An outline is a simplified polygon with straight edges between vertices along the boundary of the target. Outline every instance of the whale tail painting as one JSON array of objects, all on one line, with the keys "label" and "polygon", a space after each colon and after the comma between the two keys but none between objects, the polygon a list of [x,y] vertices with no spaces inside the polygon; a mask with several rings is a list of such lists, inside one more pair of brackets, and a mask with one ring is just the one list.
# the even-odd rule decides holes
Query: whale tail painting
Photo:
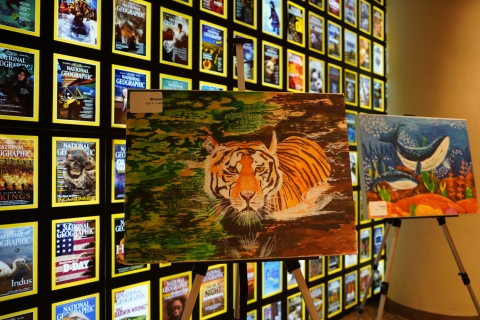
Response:
[{"label": "whale tail painting", "polygon": [[478,204],[466,124],[466,120],[374,115],[361,114],[356,121],[361,143],[360,177],[365,187],[367,201],[364,204],[365,218],[435,216],[478,213]]}]

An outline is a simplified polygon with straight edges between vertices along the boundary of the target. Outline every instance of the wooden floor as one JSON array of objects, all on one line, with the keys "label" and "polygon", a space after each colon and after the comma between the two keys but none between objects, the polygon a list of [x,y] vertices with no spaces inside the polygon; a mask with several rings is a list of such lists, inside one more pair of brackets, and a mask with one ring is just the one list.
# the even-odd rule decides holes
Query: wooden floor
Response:
[{"label": "wooden floor", "polygon": [[[376,296],[368,301],[366,306],[361,315],[358,319],[361,320],[376,320],[379,303],[379,296]],[[384,310],[382,318],[384,320],[409,320],[409,319],[390,313]],[[358,312],[358,307],[354,309],[348,314],[340,319],[342,320],[357,320]]]}]

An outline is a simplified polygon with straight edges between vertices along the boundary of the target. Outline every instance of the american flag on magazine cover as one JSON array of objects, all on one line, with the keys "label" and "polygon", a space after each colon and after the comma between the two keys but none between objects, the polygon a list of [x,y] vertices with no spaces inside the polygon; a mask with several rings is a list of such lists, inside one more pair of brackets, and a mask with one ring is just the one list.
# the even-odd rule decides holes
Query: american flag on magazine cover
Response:
[{"label": "american flag on magazine cover", "polygon": [[79,221],[56,224],[56,285],[78,281],[95,277],[95,265],[94,261],[96,252],[95,251],[95,220],[87,220],[83,221]]}]

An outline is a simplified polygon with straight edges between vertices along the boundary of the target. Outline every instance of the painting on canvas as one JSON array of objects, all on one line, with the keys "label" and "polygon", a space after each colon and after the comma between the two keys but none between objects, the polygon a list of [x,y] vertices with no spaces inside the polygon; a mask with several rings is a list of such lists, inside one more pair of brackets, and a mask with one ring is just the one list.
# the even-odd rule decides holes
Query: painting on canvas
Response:
[{"label": "painting on canvas", "polygon": [[125,258],[130,263],[199,261],[277,259],[353,253],[357,250],[354,209],[349,163],[347,128],[343,95],[304,93],[197,91],[129,90],[129,104],[127,122],[126,204],[125,211]]},{"label": "painting on canvas", "polygon": [[471,151],[468,138],[466,120],[450,119],[359,114],[358,123],[361,140],[360,174],[366,194],[364,212],[368,212],[368,218],[436,216],[478,213],[478,207]]}]

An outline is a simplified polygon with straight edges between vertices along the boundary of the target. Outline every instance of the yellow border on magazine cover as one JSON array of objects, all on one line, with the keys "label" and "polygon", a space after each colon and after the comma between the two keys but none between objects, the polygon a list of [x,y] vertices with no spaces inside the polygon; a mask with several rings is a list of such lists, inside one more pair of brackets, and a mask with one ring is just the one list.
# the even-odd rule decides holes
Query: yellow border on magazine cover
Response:
[{"label": "yellow border on magazine cover", "polygon": [[[199,90],[206,91],[227,91],[227,87],[226,85],[222,85],[214,83],[203,81],[199,81]],[[202,87],[203,85],[208,86],[216,87],[217,88],[222,90],[202,90]]]},{"label": "yellow border on magazine cover", "polygon": [[[267,262],[262,262],[262,299],[264,299],[268,297],[270,297],[279,293],[283,291],[283,266],[282,262],[278,262],[279,264],[279,277],[280,285],[278,290],[268,294],[264,294],[265,290],[265,280],[264,282],[265,276],[265,269],[264,264]],[[276,262],[278,261],[270,261],[272,262]]]},{"label": "yellow border on magazine cover", "polygon": [[[356,270],[353,271],[348,273],[343,277],[345,278],[344,285],[346,286],[346,280],[349,275],[354,274],[355,274],[355,279],[354,284],[355,288],[354,290],[355,298],[353,302],[349,304],[348,305],[345,299],[345,310],[346,310],[354,306],[358,303],[358,271]],[[346,287],[345,288],[345,293],[344,295],[346,300]]]},{"label": "yellow border on magazine cover", "polygon": [[33,227],[33,257],[32,255],[33,272],[32,276],[33,280],[33,287],[31,291],[0,297],[0,302],[1,302],[26,296],[37,294],[38,290],[38,280],[37,282],[38,276],[38,222],[34,221],[35,222],[16,223],[14,224],[0,225],[0,229],[5,229],[23,227]]},{"label": "yellow border on magazine cover", "polygon": [[[243,22],[236,19],[236,14],[233,14],[233,21],[236,23],[255,30],[257,29],[257,22],[258,12],[256,15],[254,12],[253,17],[253,25],[248,24]],[[257,0],[253,0],[253,6],[257,11],[259,8],[259,6],[257,6]],[[242,1],[240,0],[235,0],[234,3],[235,6],[235,1]]]},{"label": "yellow border on magazine cover", "polygon": [[[366,215],[367,210],[366,212],[365,209],[363,207],[363,199],[361,191],[359,194],[359,208],[360,212],[359,213],[360,221],[360,225],[362,225],[370,223],[372,220],[368,216],[368,212]],[[365,219],[365,217],[368,217],[368,218],[369,219]],[[367,209],[368,211],[368,203],[367,205]]]},{"label": "yellow border on magazine cover", "polygon": [[311,2],[311,0],[308,0],[309,4],[313,7],[318,9],[322,11],[324,11],[325,6],[324,5],[324,0],[319,0],[317,1],[321,3],[321,6],[316,5]]},{"label": "yellow border on magazine cover", "polygon": [[[321,310],[322,317],[319,319],[325,319],[325,306],[326,302],[325,295],[325,283],[322,283],[318,285],[310,288],[309,289],[310,295],[313,293],[311,292],[317,289],[317,288],[321,288],[322,295],[320,300]],[[316,309],[318,315],[318,313],[319,309],[317,309],[318,301],[317,299],[317,304],[315,304],[317,298],[315,298],[311,297],[313,298],[313,302]],[[308,315],[308,320],[310,320],[312,319],[310,315]]]},{"label": "yellow border on magazine cover", "polygon": [[[382,283],[385,279],[385,260],[383,259],[382,258],[379,262],[378,266],[376,271],[381,270],[382,274],[381,281]],[[381,286],[378,286],[376,290],[375,288],[373,291],[373,294],[377,294],[380,293],[381,290]]]},{"label": "yellow border on magazine cover", "polygon": [[[374,239],[374,235],[375,229],[379,228],[383,231],[381,232],[382,236],[382,241],[385,234],[385,225],[383,224],[376,224],[378,225],[374,225],[372,229],[372,251],[373,253]],[[381,251],[380,255],[384,255],[385,253],[385,248],[383,248],[382,253]],[[373,256],[373,258],[376,258],[377,256],[378,255],[374,253]]]},{"label": "yellow border on magazine cover", "polygon": [[33,174],[33,181],[34,185],[33,196],[33,203],[28,205],[20,205],[4,206],[0,206],[0,211],[12,210],[33,209],[38,208],[38,191],[39,187],[38,178],[39,173],[38,158],[39,160],[38,151],[38,146],[39,142],[37,136],[10,135],[4,134],[0,134],[0,139],[23,140],[29,140],[34,142],[34,159],[33,167],[34,165]]},{"label": "yellow border on magazine cover", "polygon": [[[357,112],[356,111],[348,110],[347,108],[346,113],[346,114],[350,114],[354,115],[354,118],[356,122],[356,118],[355,115],[357,115]],[[349,146],[357,146],[357,139],[355,139],[355,142],[348,142]],[[357,98],[358,91],[356,91],[356,96]],[[354,126],[354,130],[356,131],[356,126]],[[358,210],[355,210],[355,212],[358,212]],[[348,103],[346,104],[351,104],[349,103]],[[356,221],[357,223],[357,220]]]},{"label": "yellow border on magazine cover", "polygon": [[343,78],[342,72],[342,68],[339,66],[334,64],[328,63],[327,67],[328,85],[328,92],[331,92],[330,73],[330,68],[335,68],[339,70],[339,88],[338,93],[342,92],[343,88],[343,81],[342,76]]},{"label": "yellow border on magazine cover", "polygon": [[34,0],[36,1],[35,6],[35,30],[33,31],[29,31],[16,28],[4,25],[0,25],[0,29],[16,32],[39,37],[40,35],[40,13],[41,9],[40,0]]},{"label": "yellow border on magazine cover", "polygon": [[307,31],[307,29],[305,27],[305,23],[307,19],[306,20],[305,13],[305,8],[291,1],[287,1],[287,9],[290,6],[294,7],[300,10],[302,14],[302,20],[301,27],[303,32],[302,33],[302,38],[301,43],[295,42],[297,41],[290,40],[288,34],[287,35],[287,42],[294,44],[303,48],[304,48],[306,47],[305,42],[305,34]]},{"label": "yellow border on magazine cover", "polygon": [[150,301],[151,297],[151,288],[150,281],[145,281],[143,282],[137,283],[117,288],[112,289],[111,304],[112,319],[117,319],[115,315],[115,303],[114,305],[115,297],[115,293],[120,292],[118,291],[126,290],[146,285],[147,287],[148,296],[146,300],[147,300],[148,304],[147,317],[147,319],[151,319],[151,308],[152,302]]},{"label": "yellow border on magazine cover", "polygon": [[377,46],[381,48],[382,52],[381,56],[382,64],[382,72],[375,72],[374,64],[372,64],[372,72],[375,74],[382,76],[384,76],[385,70],[384,72],[385,68],[384,58],[385,54],[384,53],[385,49],[383,45],[375,42],[373,42],[372,49],[372,60],[374,59],[375,53],[374,55],[375,47]]},{"label": "yellow border on magazine cover", "polygon": [[353,198],[355,209],[355,224],[357,227],[358,223],[358,201],[359,201],[358,191],[355,190],[352,192]]},{"label": "yellow border on magazine cover", "polygon": [[[58,36],[59,4],[58,0],[53,1],[54,12],[53,10],[54,28],[54,40],[79,46],[101,50],[101,43],[102,39],[101,35],[102,17],[101,5],[101,1],[97,1],[96,15],[97,19],[97,37],[96,44],[94,45],[82,43],[78,41],[63,39]],[[38,12],[41,10],[37,7]]]},{"label": "yellow border on magazine cover", "polygon": [[95,298],[96,301],[95,306],[95,315],[96,319],[100,319],[100,294],[98,293],[97,293],[89,295],[75,298],[58,302],[52,304],[52,319],[57,319],[56,311],[56,307],[61,305],[70,303],[91,298]]},{"label": "yellow border on magazine cover", "polygon": [[364,232],[369,231],[368,238],[369,240],[368,257],[366,257],[362,258],[361,252],[359,252],[359,257],[360,263],[363,263],[372,259],[372,253],[373,249],[372,242],[372,228],[370,227],[366,227],[368,228],[362,228],[359,233],[359,244],[363,238],[362,237],[362,232]]},{"label": "yellow border on magazine cover", "polygon": [[[344,58],[345,63],[356,67],[358,64],[358,48],[359,44],[358,41],[358,37],[356,33],[350,30],[345,28],[344,31],[344,40],[345,42],[347,38],[345,35],[347,33],[354,35],[355,39],[355,56],[354,61],[353,63],[346,59],[346,52],[344,51],[344,55],[345,59]],[[346,49],[346,44],[344,44],[344,49],[345,51]]]},{"label": "yellow border on magazine cover", "polygon": [[[253,79],[247,79],[245,76],[245,82],[255,83],[256,85],[257,81],[257,61],[258,55],[257,50],[258,52],[257,45],[257,39],[246,34],[235,31],[233,33],[233,38],[236,38],[236,36],[240,36],[242,38],[249,39],[253,41],[253,51],[254,55],[253,60]],[[236,58],[234,55],[232,63],[233,71],[233,78],[238,80],[238,76],[236,74],[236,69],[235,62]]]},{"label": "yellow border on magazine cover", "polygon": [[112,28],[112,51],[113,53],[127,56],[139,59],[146,60],[150,60],[151,58],[151,3],[141,0],[127,0],[133,2],[146,7],[146,29],[149,34],[145,40],[146,52],[145,56],[143,56],[133,53],[121,51],[115,49],[115,26],[116,6],[112,5],[113,9],[112,22],[113,23]]},{"label": "yellow border on magazine cover", "polygon": [[339,259],[338,266],[338,268],[330,270],[330,260],[332,256],[328,256],[327,265],[327,274],[330,275],[334,274],[341,271],[343,266],[343,257],[342,255],[338,255]]},{"label": "yellow border on magazine cover", "polygon": [[249,315],[253,315],[253,320],[257,320],[257,310],[255,309],[256,310],[249,311],[247,314],[247,320],[248,318]]},{"label": "yellow border on magazine cover", "polygon": [[[250,263],[254,264],[254,281],[253,279],[254,285],[254,297],[246,302],[249,304],[253,303],[257,301],[257,287],[258,283],[257,278],[258,273],[257,272],[257,263],[255,262],[249,262],[246,264]],[[234,264],[233,267],[233,280],[234,278],[233,285],[233,292],[236,292],[237,283],[236,278],[237,280],[237,264]],[[234,302],[234,306],[232,307],[235,307],[235,301],[232,302]],[[248,272],[248,268],[247,266],[247,270]]]},{"label": "yellow border on magazine cover", "polygon": [[[112,81],[111,79],[112,85],[112,91],[111,95],[112,99],[111,114],[111,127],[120,128],[126,128],[126,124],[117,124],[113,121],[115,121],[115,70],[120,70],[124,71],[137,73],[142,74],[146,76],[146,89],[150,89],[150,79],[151,73],[150,71],[134,68],[118,65],[112,64]],[[137,89],[141,89],[139,88],[134,88]]]},{"label": "yellow border on magazine cover", "polygon": [[339,4],[339,11],[338,15],[333,14],[335,13],[330,12],[330,8],[329,3],[330,0],[328,0],[327,3],[327,11],[328,15],[332,16],[338,19],[341,19],[342,17],[342,9],[343,11],[342,4],[342,0],[337,0]]},{"label": "yellow border on magazine cover", "polygon": [[[354,75],[355,83],[355,98],[354,102],[350,102],[345,99],[345,104],[353,106],[357,106],[358,104],[358,93],[359,95],[358,86],[358,76],[357,72],[348,69],[344,69],[344,89],[346,92],[347,86],[347,73],[353,74]],[[346,114],[347,113],[357,114],[357,112],[346,110]],[[349,142],[349,146],[350,145],[354,146],[358,144],[356,142],[352,143]]]},{"label": "yellow border on magazine cover", "polygon": [[[159,288],[160,294],[159,301],[160,319],[164,319],[163,312],[163,306],[162,308],[163,302],[163,294],[162,281],[167,281],[173,279],[175,279],[181,277],[188,276],[188,290],[189,294],[190,294],[192,287],[192,274],[191,270],[186,272],[180,273],[164,277],[159,278]],[[192,319],[192,316],[190,316],[190,319]]]},{"label": "yellow border on magazine cover", "polygon": [[368,49],[369,67],[367,68],[362,66],[362,65],[360,62],[360,58],[358,64],[360,69],[363,70],[367,71],[371,71],[372,67],[372,48],[371,41],[367,38],[364,37],[360,35],[358,39],[359,57],[360,57],[360,53],[362,49],[361,47],[361,43],[363,39],[364,40],[368,43]]},{"label": "yellow border on magazine cover", "polygon": [[[378,37],[375,33],[375,28],[373,28],[373,36],[378,39],[382,41],[384,41],[384,30],[385,22],[384,24],[385,19],[384,12],[383,10],[376,6],[373,6],[373,10],[372,19],[373,20],[374,20],[375,12],[376,11],[378,11],[380,13],[381,17],[381,35],[379,36]],[[372,20],[373,27],[374,25],[374,21],[373,21]]]},{"label": "yellow border on magazine cover", "polygon": [[187,90],[192,90],[192,79],[181,77],[176,76],[168,74],[162,73],[160,73],[159,76],[159,84],[160,90],[175,90],[173,89],[162,88],[162,80],[166,79],[170,79],[179,81],[186,82],[187,84]]},{"label": "yellow border on magazine cover", "polygon": [[178,2],[191,7],[193,6],[192,1],[192,0],[183,1],[181,0],[172,0]]},{"label": "yellow border on magazine cover", "polygon": [[122,145],[120,144],[126,145],[126,140],[118,139],[113,139],[112,142],[112,160],[111,165],[112,163],[111,178],[111,202],[114,203],[121,203],[125,202],[125,199],[115,199],[115,146],[118,145]]},{"label": "yellow border on magazine cover", "polygon": [[332,313],[327,312],[327,317],[330,318],[342,312],[343,298],[343,283],[342,278],[340,275],[339,277],[329,280],[327,286],[327,295],[328,299],[326,300],[330,301],[330,292],[329,287],[331,282],[332,283],[336,281],[339,281],[338,302],[339,300],[339,310],[336,311]]},{"label": "yellow border on magazine cover", "polygon": [[279,33],[278,35],[272,32],[269,32],[264,29],[265,22],[264,19],[265,18],[264,13],[265,10],[270,10],[270,7],[266,8],[266,7],[270,1],[271,0],[262,0],[262,14],[261,12],[262,18],[262,33],[269,35],[276,38],[283,39],[284,22],[283,19],[283,8],[284,0],[279,0],[279,7],[277,8],[277,12],[279,19]]},{"label": "yellow border on magazine cover", "polygon": [[[199,58],[199,71],[205,73],[211,74],[224,77],[227,77],[227,70],[228,66],[227,59],[227,38],[228,38],[227,34],[228,30],[226,28],[204,20],[200,20],[200,30],[199,53],[200,51]],[[210,27],[215,28],[223,32],[223,53],[222,57],[223,67],[223,73],[203,69],[202,53],[202,42],[203,34],[202,36],[203,24]]]},{"label": "yellow border on magazine cover", "polygon": [[162,51],[163,42],[162,35],[160,35],[160,43],[159,41],[160,49],[160,63],[186,69],[192,69],[192,56],[193,54],[192,49],[192,45],[193,27],[192,22],[193,20],[191,16],[175,11],[166,8],[161,6],[160,9],[160,32],[162,32],[163,24],[162,25],[163,17],[163,13],[167,13],[181,17],[188,21],[188,29],[189,33],[188,38],[188,61],[187,65],[178,64],[178,63],[163,60],[163,49]]},{"label": "yellow border on magazine cover", "polygon": [[352,186],[358,186],[359,178],[358,171],[359,161],[358,156],[358,152],[356,151],[349,151],[349,155],[354,153],[356,161],[355,172],[356,181],[354,182],[352,182]]},{"label": "yellow border on magazine cover", "polygon": [[[262,58],[262,85],[268,87],[280,89],[284,88],[283,87],[283,48],[280,46],[276,44],[263,40],[262,41],[262,48],[261,52]],[[274,48],[278,50],[279,54],[278,62],[279,72],[279,85],[269,84],[264,81],[265,77],[265,47],[266,45]]]},{"label": "yellow border on magazine cover", "polygon": [[203,282],[199,294],[198,298],[199,300],[199,319],[203,320],[204,319],[209,319],[221,314],[226,313],[228,308],[227,306],[228,304],[228,297],[227,268],[227,264],[215,264],[217,265],[209,266],[208,270],[214,270],[214,269],[223,267],[224,272],[223,276],[224,290],[223,289],[224,295],[224,305],[223,309],[207,315],[202,317],[203,299],[203,290],[202,292]]},{"label": "yellow border on magazine cover", "polygon": [[4,115],[0,115],[0,119],[10,120],[29,121],[38,122],[39,120],[39,76],[40,78],[39,69],[39,61],[40,51],[38,50],[16,46],[11,45],[2,43],[0,43],[0,48],[4,48],[6,49],[19,51],[27,53],[34,54],[34,66],[33,73],[34,79],[33,88],[34,92],[33,103],[33,117],[14,116]]},{"label": "yellow border on magazine cover", "polygon": [[[355,28],[357,28],[358,20],[358,1],[356,0],[354,0],[355,6],[354,10],[355,18],[355,23],[351,23],[346,20],[346,15],[344,15],[344,17],[343,21],[347,24]],[[346,12],[345,5],[346,7],[346,0],[344,2],[344,12]]]},{"label": "yellow border on magazine cover", "polygon": [[301,306],[302,308],[301,315],[300,319],[304,319],[305,317],[305,302],[302,296],[300,295],[303,293],[299,292],[298,293],[291,295],[287,297],[287,318],[288,316],[288,312],[290,304],[290,300],[293,298],[300,296],[301,298]]},{"label": "yellow border on magazine cover", "polygon": [[144,264],[147,265],[143,268],[141,268],[130,271],[117,274],[115,272],[115,252],[113,248],[114,248],[115,244],[115,232],[113,229],[115,225],[115,219],[119,219],[123,218],[124,220],[124,213],[119,213],[117,214],[113,214],[111,217],[111,245],[110,250],[112,251],[111,258],[111,266],[112,264],[111,273],[112,271],[111,276],[113,278],[132,274],[146,271],[150,270],[150,264]]},{"label": "yellow border on magazine cover", "polygon": [[[358,279],[359,283],[359,293],[358,298],[359,296],[359,301],[362,302],[363,300],[362,296],[361,295],[361,282],[362,274],[363,270],[368,270],[368,277],[367,279],[372,276],[372,269],[370,265],[367,265],[359,269],[359,275]],[[370,286],[366,295],[366,297],[367,299],[371,297],[372,293],[372,286]]]},{"label": "yellow border on magazine cover", "polygon": [[313,48],[310,44],[310,36],[309,39],[308,49],[314,52],[316,52],[320,54],[324,54],[325,50],[325,19],[319,15],[313,12],[309,11],[308,18],[308,32],[311,28],[311,16],[313,16],[321,20],[322,24],[322,40],[321,38],[322,46],[322,50],[318,50]]},{"label": "yellow border on magazine cover", "polygon": [[[385,111],[385,86],[384,81],[373,77],[372,88],[374,88],[374,84],[375,82],[379,82],[381,85],[381,93],[382,91],[381,98],[381,102],[382,108],[379,109],[374,107],[374,103],[372,106],[372,108],[374,111],[383,112]],[[380,219],[377,220],[381,220],[381,217]]]},{"label": "yellow border on magazine cover", "polygon": [[37,307],[33,308],[17,312],[11,313],[6,315],[0,316],[0,320],[7,320],[11,318],[11,317],[24,315],[31,312],[33,313],[33,320],[37,320]]},{"label": "yellow border on magazine cover", "polygon": [[[346,263],[346,259],[344,259],[344,268],[345,270],[355,266],[358,265],[358,254],[353,254],[349,256],[356,256],[355,262],[347,266]],[[356,237],[357,235],[357,230],[356,232]],[[345,256],[347,256],[346,254]]]},{"label": "yellow border on magazine cover", "polygon": [[371,77],[363,74],[360,74],[359,77],[359,94],[360,96],[361,87],[360,87],[362,83],[362,78],[368,79],[370,83],[369,98],[368,100],[369,104],[367,105],[362,105],[361,99],[359,99],[359,104],[360,108],[372,110],[372,84]]},{"label": "yellow border on magazine cover", "polygon": [[322,68],[321,72],[322,76],[322,88],[321,92],[323,93],[326,91],[325,84],[326,86],[325,75],[326,75],[325,70],[325,62],[322,60],[309,56],[309,71],[308,75],[309,80],[309,92],[313,92],[310,90],[311,88],[311,62],[317,62],[321,64]]},{"label": "yellow border on magazine cover", "polygon": [[[53,102],[52,123],[58,123],[74,125],[95,126],[99,126],[100,124],[100,62],[81,58],[54,53],[53,58]],[[96,71],[94,76],[95,80],[95,109],[94,113],[95,117],[95,121],[86,121],[63,119],[57,119],[58,103],[58,80],[57,75],[58,71],[57,67],[58,63],[58,59],[62,59],[67,60],[73,62],[78,62],[93,65],[95,66]]]},{"label": "yellow border on magazine cover", "polygon": [[302,53],[289,49],[287,49],[287,57],[286,61],[287,65],[286,72],[287,76],[286,77],[289,83],[289,67],[290,63],[289,59],[290,55],[296,55],[302,58],[302,90],[298,90],[289,88],[289,86],[287,83],[287,91],[294,92],[305,92],[306,88],[305,87],[306,80],[305,82],[305,69],[306,71],[305,64],[306,60],[305,59],[305,55]]},{"label": "yellow border on magazine cover", "polygon": [[[329,57],[336,60],[342,61],[343,55],[343,41],[342,36],[343,38],[342,32],[342,28],[343,27],[338,24],[331,21],[327,21],[327,53],[328,57]],[[338,42],[339,48],[339,57],[337,57],[331,54],[330,49],[330,37],[329,28],[331,24],[339,29],[339,36],[340,38]]]},{"label": "yellow border on magazine cover", "polygon": [[203,1],[201,0],[199,2],[200,7],[200,11],[202,11],[213,15],[224,19],[227,19],[228,7],[228,2],[230,2],[231,1],[223,0],[223,2],[224,7],[223,14],[220,14],[204,8],[202,7]]},{"label": "yellow border on magazine cover", "polygon": [[[358,7],[359,13],[359,30],[360,30],[365,33],[370,35],[371,34],[372,24],[373,23],[372,19],[371,6],[368,2],[364,0],[360,0],[359,5],[359,9]],[[369,28],[370,29],[366,30],[362,28],[361,19],[361,5],[362,3],[366,4],[368,7],[369,23],[368,26]]]},{"label": "yellow border on magazine cover", "polygon": [[325,264],[326,256],[320,256],[318,259],[322,258],[321,259],[321,267],[322,273],[319,275],[318,275],[311,277],[311,273],[310,271],[312,267],[311,262],[311,260],[308,260],[308,264],[309,272],[308,271],[309,278],[309,282],[311,282],[324,277],[325,275]]},{"label": "yellow border on magazine cover", "polygon": [[[99,204],[100,192],[99,180],[100,176],[99,171],[100,164],[99,160],[100,144],[100,139],[96,138],[84,138],[62,137],[52,137],[52,207],[63,207],[85,205]],[[56,185],[57,181],[56,146],[57,141],[72,142],[92,142],[96,144],[95,155],[95,161],[96,165],[95,174],[95,200],[86,201],[64,202],[57,203],[57,194]]]},{"label": "yellow border on magazine cover", "polygon": [[[100,240],[101,242],[100,233],[100,220],[99,216],[91,216],[87,217],[73,218],[66,219],[52,220],[52,236],[51,240],[52,244],[51,251],[52,256],[51,259],[51,264],[52,290],[54,290],[77,286],[83,284],[95,282],[99,280],[99,272],[100,250]],[[63,223],[69,223],[81,221],[85,221],[87,220],[94,220],[95,222],[95,277],[83,280],[76,281],[58,285],[56,283],[56,240],[56,225]]]},{"label": "yellow border on magazine cover", "polygon": [[[300,265],[300,269],[302,274],[305,280],[306,278],[306,260],[297,260],[299,261]],[[288,283],[288,273],[289,275],[288,271],[286,274],[287,278],[286,284],[287,286],[287,290],[289,290],[298,287],[298,282],[295,278],[295,284],[289,286]],[[291,274],[293,278],[294,276],[293,271]],[[303,266],[300,262],[301,261],[303,261]]]}]

